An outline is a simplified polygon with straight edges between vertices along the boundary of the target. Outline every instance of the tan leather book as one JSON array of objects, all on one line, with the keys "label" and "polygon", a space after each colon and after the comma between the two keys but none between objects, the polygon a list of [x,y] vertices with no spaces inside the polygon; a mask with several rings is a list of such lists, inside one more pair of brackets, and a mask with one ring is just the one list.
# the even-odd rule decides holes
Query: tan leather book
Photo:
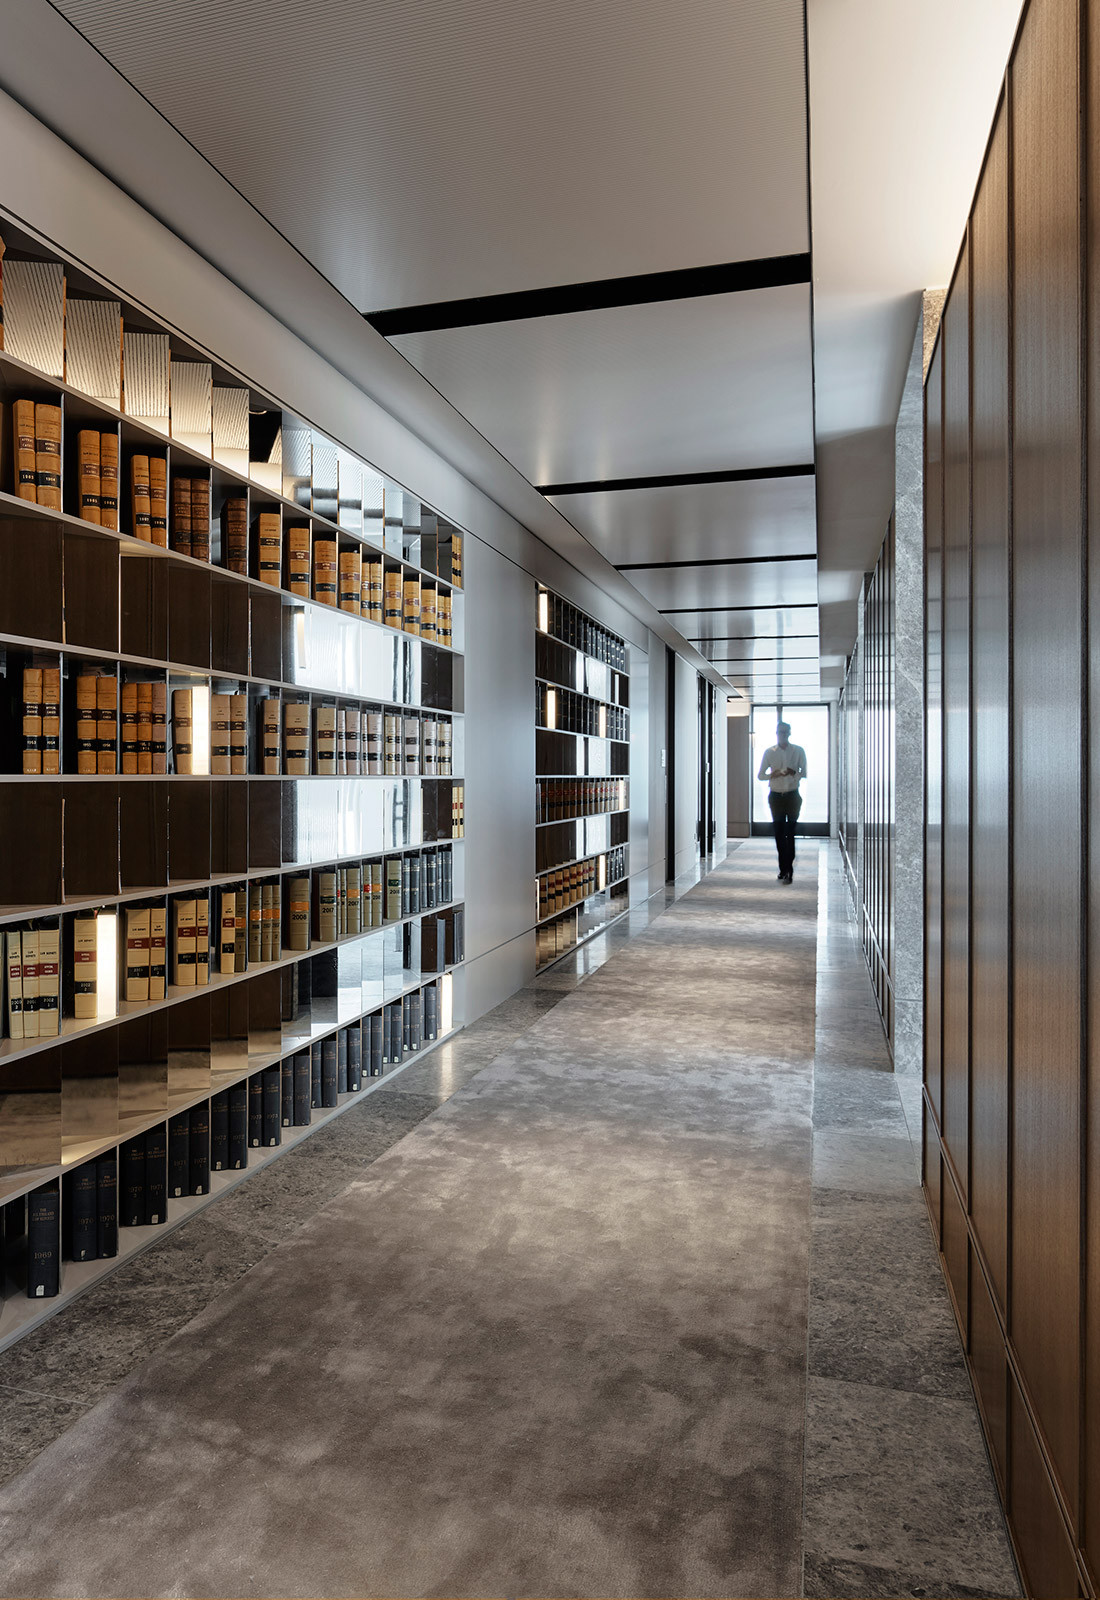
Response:
[{"label": "tan leather book", "polygon": [[227,569],[242,575],[248,575],[248,503],[246,495],[230,495],[225,501],[222,512],[223,552]]},{"label": "tan leather book", "polygon": [[124,775],[138,775],[139,736],[138,731],[139,713],[138,709],[139,687],[137,682],[123,681],[120,693],[120,718],[121,770]]},{"label": "tan leather book", "polygon": [[451,581],[457,587],[461,588],[463,584],[463,536],[458,530],[452,530],[451,539]]},{"label": "tan leather book", "polygon": [[396,628],[401,628],[403,619],[403,582],[401,570],[387,570],[384,576],[383,621],[386,625]]},{"label": "tan leather book", "polygon": [[150,908],[136,908],[126,910],[126,940],[125,997],[127,1001],[143,1002],[150,1000]]},{"label": "tan leather book", "polygon": [[57,775],[60,771],[60,710],[61,676],[59,667],[43,669],[42,682],[42,772],[46,775]]},{"label": "tan leather book", "polygon": [[406,632],[416,635],[420,634],[421,603],[420,580],[416,575],[406,574],[403,584],[403,627]]},{"label": "tan leather book", "polygon": [[214,693],[210,697],[210,771],[212,775],[229,775],[231,771],[230,738],[230,694]]},{"label": "tan leather book", "polygon": [[151,1001],[165,999],[167,978],[166,963],[167,946],[166,931],[166,909],[164,904],[150,908],[150,961],[149,976],[150,990],[149,997]]},{"label": "tan leather book", "polygon": [[172,479],[171,494],[170,544],[172,550],[187,555],[191,555],[191,480],[188,476],[178,475]]},{"label": "tan leather book", "polygon": [[13,417],[15,460],[15,492],[18,497],[33,503],[37,502],[34,402],[29,400],[17,400],[13,407]]},{"label": "tan leather book", "polygon": [[173,903],[174,925],[174,947],[173,980],[176,985],[182,987],[196,987],[196,960],[197,908],[195,900],[176,899]]},{"label": "tan leather book", "polygon": [[310,530],[308,524],[292,524],[287,527],[286,533],[287,555],[287,586],[291,593],[306,597],[311,596],[311,559]]},{"label": "tan leather book", "polygon": [[257,517],[255,534],[256,556],[255,576],[263,583],[277,588],[281,586],[282,576],[281,543],[281,514],[277,512],[261,512]]},{"label": "tan leather book", "polygon": [[248,696],[244,693],[234,693],[230,698],[230,772],[235,775],[246,775],[248,770],[247,761],[247,730]]},{"label": "tan leather book", "polygon": [[76,914],[73,921],[73,1015],[78,1020],[95,1020],[97,1013],[97,917],[93,914]]},{"label": "tan leather book", "polygon": [[36,775],[42,773],[42,700],[43,696],[42,669],[30,667],[24,669],[22,680],[22,772],[27,775]]},{"label": "tan leather book", "polygon": [[227,975],[235,973],[236,924],[236,913],[237,891],[223,890],[220,899],[219,973]]},{"label": "tan leather book", "polygon": [[97,680],[95,674],[79,674],[76,681],[76,729],[77,773],[83,775],[95,774],[97,767]]},{"label": "tan leather book", "polygon": [[360,551],[356,549],[351,551],[345,550],[339,553],[339,608],[358,615],[360,610],[361,568],[362,564]]},{"label": "tan leather book", "polygon": [[195,978],[196,986],[206,986],[209,981],[210,959],[210,903],[208,893],[196,898],[195,905]]},{"label": "tan leather book", "polygon": [[437,595],[437,642],[449,648],[452,644],[452,599],[450,591],[440,589]]},{"label": "tan leather book", "polygon": [[119,442],[117,432],[109,431],[100,435],[100,524],[115,531],[119,531]]},{"label": "tan leather book", "polygon": [[206,562],[210,562],[211,502],[209,477],[193,477],[191,484],[191,554],[194,559]]},{"label": "tan leather book", "polygon": [[137,771],[139,775],[150,775],[153,771],[153,684],[141,681],[136,686],[137,711],[136,730],[137,752]]},{"label": "tan leather book", "polygon": [[131,458],[130,471],[132,518],[132,531],[135,536],[147,542],[152,542],[149,470],[150,466],[148,454],[137,453]]},{"label": "tan leather book", "polygon": [[60,926],[45,926],[39,930],[38,989],[38,1037],[57,1036],[60,1031]]},{"label": "tan leather book", "polygon": [[117,771],[118,703],[118,681],[114,676],[103,674],[96,679],[97,728],[97,739],[96,772],[102,775],[114,775]]},{"label": "tan leather book", "polygon": [[151,543],[163,548],[168,548],[167,463],[166,458],[159,456],[149,456],[150,531]]},{"label": "tan leather book", "polygon": [[378,624],[383,622],[384,612],[384,568],[381,560],[372,560],[367,565],[369,573],[367,617]]},{"label": "tan leather book", "polygon": [[308,775],[310,771],[309,735],[310,711],[308,704],[297,704],[289,702],[284,707],[285,769],[288,775]]},{"label": "tan leather book", "polygon": [[335,607],[337,603],[337,544],[335,540],[327,539],[316,539],[313,548],[313,599]]},{"label": "tan leather book", "polygon": [[383,769],[385,776],[399,776],[402,757],[402,718],[393,713],[385,713],[383,717]]},{"label": "tan leather book", "polygon": [[35,403],[35,418],[36,497],[38,505],[57,510],[62,510],[61,444],[61,407],[49,404]]},{"label": "tan leather book", "polygon": [[307,951],[310,947],[310,880],[308,876],[294,876],[289,879],[288,888],[288,911],[289,915],[288,940],[288,948],[293,951]]},{"label": "tan leather book", "polygon": [[265,775],[279,775],[281,771],[281,745],[280,700],[276,697],[268,697],[261,702],[261,710],[262,770]]},{"label": "tan leather book", "polygon": [[434,586],[422,582],[421,589],[421,595],[420,630],[421,636],[433,643],[437,641],[437,613],[436,608],[437,592]]},{"label": "tan leather book", "polygon": [[167,685],[162,681],[152,683],[152,774],[157,775],[165,774],[167,770]]},{"label": "tan leather book", "polygon": [[178,689],[173,691],[172,701],[173,739],[175,770],[178,775],[192,775],[193,766],[192,692],[188,689]]},{"label": "tan leather book", "polygon": [[403,727],[403,771],[406,776],[414,776],[420,774],[420,719],[415,716],[407,716],[402,719]]},{"label": "tan leather book", "polygon": [[79,518],[97,525],[101,523],[100,502],[100,433],[93,429],[81,429],[78,435],[78,468]]},{"label": "tan leather book", "polygon": [[319,705],[314,707],[314,734],[315,772],[320,775],[337,775],[337,753],[336,748],[337,718],[336,707],[331,705]]}]

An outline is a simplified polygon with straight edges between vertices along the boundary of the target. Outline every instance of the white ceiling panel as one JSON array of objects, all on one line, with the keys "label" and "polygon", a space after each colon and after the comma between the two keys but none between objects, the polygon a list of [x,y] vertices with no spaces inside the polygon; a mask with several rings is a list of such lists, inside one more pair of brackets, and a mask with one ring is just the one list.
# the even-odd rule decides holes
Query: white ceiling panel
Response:
[{"label": "white ceiling panel", "polygon": [[796,286],[403,335],[391,343],[535,485],[794,464],[813,460],[813,436],[809,287]]},{"label": "white ceiling panel", "polygon": [[755,563],[742,566],[700,566],[650,569],[625,573],[626,577],[659,610],[677,607],[730,605],[734,606],[815,603],[817,598],[817,578],[816,561],[805,561]]},{"label": "white ceiling panel", "polygon": [[811,553],[816,549],[815,484],[813,476],[564,495],[550,498],[566,518],[613,563],[677,560],[711,556],[750,556]]},{"label": "white ceiling panel", "polygon": [[816,606],[743,608],[724,608],[687,610],[669,609],[665,612],[668,621],[686,638],[704,651],[708,642],[718,642],[736,633],[767,637],[816,636],[818,628],[818,611]]},{"label": "white ceiling panel", "polygon": [[650,0],[355,0],[162,0],[54,0],[58,10],[362,311],[804,251],[808,246],[803,0]]}]

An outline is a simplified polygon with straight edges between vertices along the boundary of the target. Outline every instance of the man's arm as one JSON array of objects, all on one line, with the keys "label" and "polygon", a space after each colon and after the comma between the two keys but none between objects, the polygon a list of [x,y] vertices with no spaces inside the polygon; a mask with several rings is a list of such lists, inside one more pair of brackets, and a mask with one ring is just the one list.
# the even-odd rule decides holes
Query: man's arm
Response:
[{"label": "man's arm", "polygon": [[803,748],[799,746],[798,772],[799,779],[807,777],[807,764],[805,752]]},{"label": "man's arm", "polygon": [[768,770],[771,764],[770,759],[773,751],[770,746],[765,752],[757,776],[759,780],[765,780],[768,775]]}]

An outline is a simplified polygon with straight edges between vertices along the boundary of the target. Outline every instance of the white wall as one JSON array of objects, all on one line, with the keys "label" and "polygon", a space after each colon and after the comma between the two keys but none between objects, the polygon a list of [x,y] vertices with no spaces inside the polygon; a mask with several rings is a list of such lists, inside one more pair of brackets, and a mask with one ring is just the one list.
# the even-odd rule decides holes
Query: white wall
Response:
[{"label": "white wall", "polygon": [[699,744],[698,673],[681,657],[677,655],[675,665],[675,687],[676,691],[675,722],[676,747],[675,760],[675,848],[671,876],[676,877],[695,863],[699,852],[697,836],[700,749]]},{"label": "white wall", "polygon": [[726,813],[728,838],[745,838],[751,834],[752,783],[755,775],[752,771],[752,751],[750,735],[751,719],[747,717],[726,717],[726,737],[728,768],[728,787]]}]

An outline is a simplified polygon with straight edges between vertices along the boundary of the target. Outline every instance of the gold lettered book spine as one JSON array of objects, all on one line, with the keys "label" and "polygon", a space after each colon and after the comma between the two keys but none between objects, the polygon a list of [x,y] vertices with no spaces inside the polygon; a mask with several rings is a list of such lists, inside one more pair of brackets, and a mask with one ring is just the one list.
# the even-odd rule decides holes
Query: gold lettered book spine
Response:
[{"label": "gold lettered book spine", "polygon": [[166,909],[164,904],[150,908],[149,997],[151,1001],[165,999],[167,974],[166,968],[167,952],[166,923],[167,919]]},{"label": "gold lettered book spine", "polygon": [[92,429],[81,429],[78,436],[79,494],[79,518],[96,525],[101,523],[100,497],[101,493],[100,433]]},{"label": "gold lettered book spine", "polygon": [[339,554],[339,608],[358,615],[360,611],[361,569],[361,556],[358,550],[350,551],[345,550]]},{"label": "gold lettered book spine", "polygon": [[263,583],[276,588],[281,586],[282,573],[281,546],[281,514],[277,511],[260,513],[256,521],[256,567],[255,576]]},{"label": "gold lettered book spine", "polygon": [[95,674],[79,674],[76,680],[76,739],[77,773],[81,775],[91,775],[96,773],[97,739],[97,691]]},{"label": "gold lettered book spine", "polygon": [[150,999],[150,910],[146,908],[126,910],[126,962],[125,997],[127,1001],[146,1001]]},{"label": "gold lettered book spine", "polygon": [[163,549],[168,547],[167,463],[166,458],[159,456],[150,456],[149,464],[150,541]]},{"label": "gold lettered book spine", "polygon": [[117,772],[118,694],[118,680],[114,675],[102,674],[96,680],[97,729],[96,742],[96,772],[102,775],[113,775]]},{"label": "gold lettered book spine", "polygon": [[308,598],[311,594],[311,564],[310,531],[308,524],[291,524],[286,529],[287,555],[287,586],[291,593]]},{"label": "gold lettered book spine", "polygon": [[41,668],[25,668],[22,677],[22,771],[24,775],[37,775],[42,773],[42,752],[43,674]]},{"label": "gold lettered book spine", "polygon": [[421,603],[420,579],[414,575],[406,575],[403,585],[403,617],[402,624],[405,632],[416,635],[420,635]]},{"label": "gold lettered book spine", "polygon": [[210,562],[211,506],[209,476],[199,476],[191,480],[191,554],[194,559],[206,562]]},{"label": "gold lettered book spine", "polygon": [[119,531],[119,444],[117,431],[103,432],[100,439],[100,525],[115,531]]},{"label": "gold lettered book spine", "polygon": [[401,629],[403,616],[403,599],[402,574],[399,569],[385,571],[384,589],[383,622],[388,626]]},{"label": "gold lettered book spine", "polygon": [[223,890],[221,894],[220,915],[219,971],[223,976],[235,973],[237,891]]},{"label": "gold lettered book spine", "polygon": [[313,553],[313,599],[335,607],[337,603],[337,545],[335,540],[325,539],[318,539],[314,542]]},{"label": "gold lettered book spine", "polygon": [[192,694],[190,689],[178,689],[173,691],[173,707],[172,711],[173,727],[173,742],[176,773],[180,775],[191,775],[193,770],[192,716]]},{"label": "gold lettered book spine", "polygon": [[150,463],[148,455],[139,453],[131,458],[130,471],[132,518],[132,534],[145,542],[151,542]]},{"label": "gold lettered book spine", "polygon": [[210,696],[210,770],[212,775],[227,775],[231,774],[230,727],[231,697],[225,693],[215,693]]},{"label": "gold lettered book spine", "polygon": [[74,1017],[78,1020],[93,1020],[97,1014],[97,922],[96,915],[75,915],[73,923],[73,997]]},{"label": "gold lettered book spine", "polygon": [[42,681],[42,771],[44,775],[57,775],[60,771],[60,711],[61,675],[59,667],[43,668]]},{"label": "gold lettered book spine", "polygon": [[235,693],[230,696],[230,770],[233,775],[247,775],[247,731],[248,697],[246,693]]},{"label": "gold lettered book spine", "polygon": [[120,713],[121,769],[123,775],[137,775],[139,771],[139,684],[132,681],[123,681],[120,692]]},{"label": "gold lettered book spine", "polygon": [[37,503],[50,509],[62,510],[61,441],[62,422],[61,408],[51,404],[35,403],[35,446]]},{"label": "gold lettered book spine", "polygon": [[15,463],[15,492],[18,497],[37,504],[34,402],[29,400],[16,400],[13,407],[13,420]]}]

